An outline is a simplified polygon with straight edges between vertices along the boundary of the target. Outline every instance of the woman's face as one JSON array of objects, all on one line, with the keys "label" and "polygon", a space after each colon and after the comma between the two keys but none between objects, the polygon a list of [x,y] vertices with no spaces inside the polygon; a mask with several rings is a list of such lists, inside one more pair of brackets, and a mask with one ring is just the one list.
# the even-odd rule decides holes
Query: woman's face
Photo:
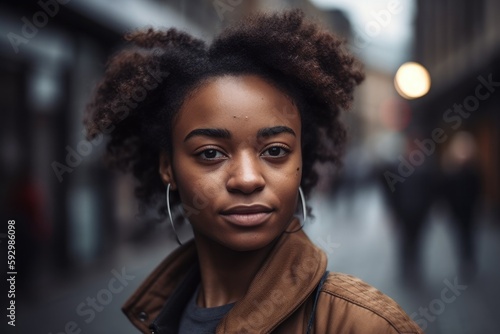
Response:
[{"label": "woman's face", "polygon": [[184,103],[173,123],[173,143],[172,162],[163,154],[161,158],[160,172],[163,180],[179,193],[184,209],[185,215],[190,221],[196,236],[209,239],[236,251],[260,250],[281,235],[292,219],[296,208],[302,169],[301,138],[301,123],[298,110],[287,96],[258,76],[251,75],[217,77],[211,80],[193,93]]}]

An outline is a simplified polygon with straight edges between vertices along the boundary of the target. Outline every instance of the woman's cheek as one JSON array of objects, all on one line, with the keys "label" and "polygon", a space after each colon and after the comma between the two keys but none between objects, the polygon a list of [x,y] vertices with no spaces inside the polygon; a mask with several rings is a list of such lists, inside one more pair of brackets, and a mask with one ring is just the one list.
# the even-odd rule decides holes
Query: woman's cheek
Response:
[{"label": "woman's cheek", "polygon": [[196,210],[201,211],[208,207],[213,207],[212,203],[221,193],[222,180],[214,175],[197,173],[190,175],[184,175],[184,177],[180,178],[178,183],[181,199],[184,205],[188,205]]},{"label": "woman's cheek", "polygon": [[275,174],[274,172],[270,179],[279,180],[279,183],[285,183],[289,185],[291,187],[298,187],[300,184],[301,179],[302,175],[302,172],[300,167],[293,166],[284,170],[283,169],[279,170],[278,171],[277,169]]}]

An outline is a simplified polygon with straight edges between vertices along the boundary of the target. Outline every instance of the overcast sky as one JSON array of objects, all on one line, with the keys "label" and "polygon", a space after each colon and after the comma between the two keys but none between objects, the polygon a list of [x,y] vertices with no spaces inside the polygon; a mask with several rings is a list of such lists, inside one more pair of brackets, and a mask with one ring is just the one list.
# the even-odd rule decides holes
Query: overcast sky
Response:
[{"label": "overcast sky", "polygon": [[[410,53],[413,39],[413,19],[415,11],[414,0],[311,0],[316,6],[323,9],[336,8],[344,11],[350,21],[356,36],[353,41],[354,50],[368,65],[391,73],[395,72],[402,63],[412,60]],[[390,16],[384,15],[390,12]]]}]

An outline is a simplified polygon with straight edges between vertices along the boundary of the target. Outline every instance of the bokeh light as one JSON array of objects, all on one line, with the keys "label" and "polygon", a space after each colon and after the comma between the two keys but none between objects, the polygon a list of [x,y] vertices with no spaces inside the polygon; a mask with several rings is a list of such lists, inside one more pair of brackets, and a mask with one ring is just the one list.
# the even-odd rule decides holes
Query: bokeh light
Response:
[{"label": "bokeh light", "polygon": [[394,79],[395,87],[399,94],[403,97],[407,99],[413,99],[421,97],[425,95],[430,90],[431,81],[429,73],[426,68],[419,64],[414,62],[408,62],[402,65],[401,65],[396,74]]}]

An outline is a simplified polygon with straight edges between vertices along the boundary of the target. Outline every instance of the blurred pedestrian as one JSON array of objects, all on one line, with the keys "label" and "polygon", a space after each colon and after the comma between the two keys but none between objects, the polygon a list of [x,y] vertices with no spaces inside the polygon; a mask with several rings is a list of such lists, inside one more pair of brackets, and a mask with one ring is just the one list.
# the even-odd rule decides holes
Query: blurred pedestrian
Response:
[{"label": "blurred pedestrian", "polygon": [[[403,281],[412,285],[421,283],[423,265],[421,261],[422,252],[421,247],[423,234],[430,210],[437,197],[440,179],[438,175],[439,170],[434,156],[426,156],[421,152],[421,148],[417,145],[415,136],[407,136],[405,149],[397,163],[387,166],[386,170],[391,171],[397,176],[399,169],[406,168],[409,175],[405,175],[404,182],[397,183],[393,189],[384,185],[389,205],[393,215],[398,233],[400,272]],[[413,166],[410,161],[409,156],[417,156],[417,152],[422,161]]]},{"label": "blurred pedestrian", "polygon": [[455,134],[450,141],[450,143],[443,155],[442,160],[443,179],[444,183],[443,194],[445,199],[449,205],[451,213],[452,225],[457,232],[460,273],[466,279],[470,279],[476,272],[475,243],[476,228],[474,222],[474,216],[481,190],[481,180],[477,157],[477,147],[473,136],[468,132],[462,131]]}]

